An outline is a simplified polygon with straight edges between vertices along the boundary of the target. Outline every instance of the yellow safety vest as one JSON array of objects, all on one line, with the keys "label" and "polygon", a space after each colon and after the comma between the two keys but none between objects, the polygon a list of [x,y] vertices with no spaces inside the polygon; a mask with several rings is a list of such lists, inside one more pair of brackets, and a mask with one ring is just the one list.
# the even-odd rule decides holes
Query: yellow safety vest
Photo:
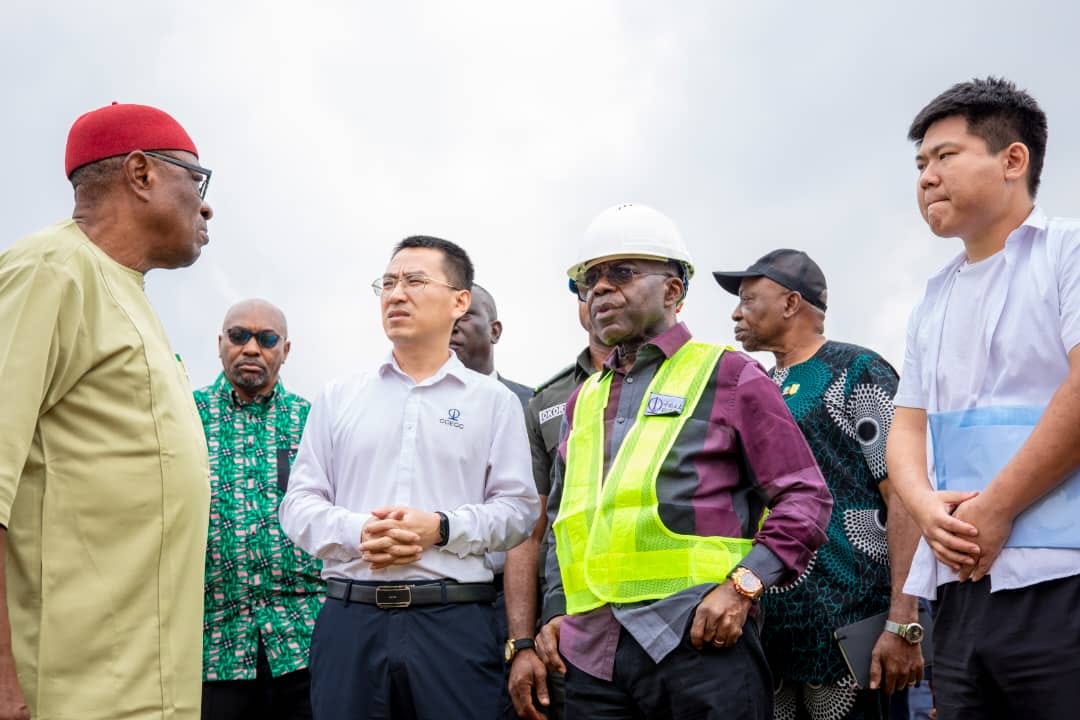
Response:
[{"label": "yellow safety vest", "polygon": [[656,488],[660,468],[694,409],[725,348],[690,341],[660,366],[644,397],[635,422],[619,448],[604,482],[604,419],[612,373],[597,373],[587,379],[578,395],[568,444],[564,489],[554,530],[568,613],[579,614],[608,603],[627,603],[663,598],[699,584],[723,581],[750,551],[752,539],[684,535],[673,532],[660,520]]}]

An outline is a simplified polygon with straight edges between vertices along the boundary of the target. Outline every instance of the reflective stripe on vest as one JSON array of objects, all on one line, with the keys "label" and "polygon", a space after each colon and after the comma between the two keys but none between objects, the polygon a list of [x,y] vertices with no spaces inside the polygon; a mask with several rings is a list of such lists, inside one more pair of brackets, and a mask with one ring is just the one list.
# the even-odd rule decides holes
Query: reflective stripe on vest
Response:
[{"label": "reflective stripe on vest", "polygon": [[[613,373],[596,373],[584,383],[576,401],[571,434],[568,439],[565,481],[558,516],[553,528],[569,614],[582,613],[608,603],[627,603],[664,598],[701,583],[722,582],[751,549],[752,539],[684,535],[673,532],[661,522],[655,483],[662,465],[697,404],[725,348],[690,341],[661,365],[647,390],[634,423],[621,445],[603,482],[604,418]],[[685,401],[680,411],[675,404],[665,403],[657,395]]]}]

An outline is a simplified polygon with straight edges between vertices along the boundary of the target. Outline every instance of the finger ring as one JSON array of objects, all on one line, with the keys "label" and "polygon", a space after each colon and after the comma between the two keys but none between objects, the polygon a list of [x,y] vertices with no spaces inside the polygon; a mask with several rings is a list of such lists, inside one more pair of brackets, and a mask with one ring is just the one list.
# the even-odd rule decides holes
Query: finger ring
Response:
[{"label": "finger ring", "polygon": [[720,639],[713,639],[712,644],[719,647],[723,647],[726,644],[724,640]]}]

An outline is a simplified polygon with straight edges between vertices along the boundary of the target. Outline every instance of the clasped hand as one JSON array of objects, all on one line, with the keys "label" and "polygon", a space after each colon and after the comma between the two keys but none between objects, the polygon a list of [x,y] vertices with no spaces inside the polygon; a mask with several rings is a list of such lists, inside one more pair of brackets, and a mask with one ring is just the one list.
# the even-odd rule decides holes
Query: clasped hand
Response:
[{"label": "clasped hand", "polygon": [[961,581],[982,579],[988,572],[1001,551],[1011,531],[1014,518],[1003,509],[997,506],[984,494],[972,491],[937,491],[928,496],[913,514],[924,536],[937,559],[957,572]]},{"label": "clasped hand", "polygon": [[361,558],[370,564],[373,570],[383,569],[393,565],[406,565],[418,561],[425,549],[439,540],[439,514],[401,506],[377,508],[371,512],[372,517],[363,527],[360,544]]}]

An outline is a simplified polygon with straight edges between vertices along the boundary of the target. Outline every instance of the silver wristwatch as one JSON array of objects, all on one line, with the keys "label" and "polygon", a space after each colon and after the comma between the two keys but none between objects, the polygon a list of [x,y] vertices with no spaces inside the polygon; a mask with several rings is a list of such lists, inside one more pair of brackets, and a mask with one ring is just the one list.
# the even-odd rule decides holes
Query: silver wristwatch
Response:
[{"label": "silver wristwatch", "polygon": [[913,645],[921,643],[924,637],[924,628],[918,623],[901,624],[890,620],[886,620],[884,630],[897,635],[908,643]]}]

